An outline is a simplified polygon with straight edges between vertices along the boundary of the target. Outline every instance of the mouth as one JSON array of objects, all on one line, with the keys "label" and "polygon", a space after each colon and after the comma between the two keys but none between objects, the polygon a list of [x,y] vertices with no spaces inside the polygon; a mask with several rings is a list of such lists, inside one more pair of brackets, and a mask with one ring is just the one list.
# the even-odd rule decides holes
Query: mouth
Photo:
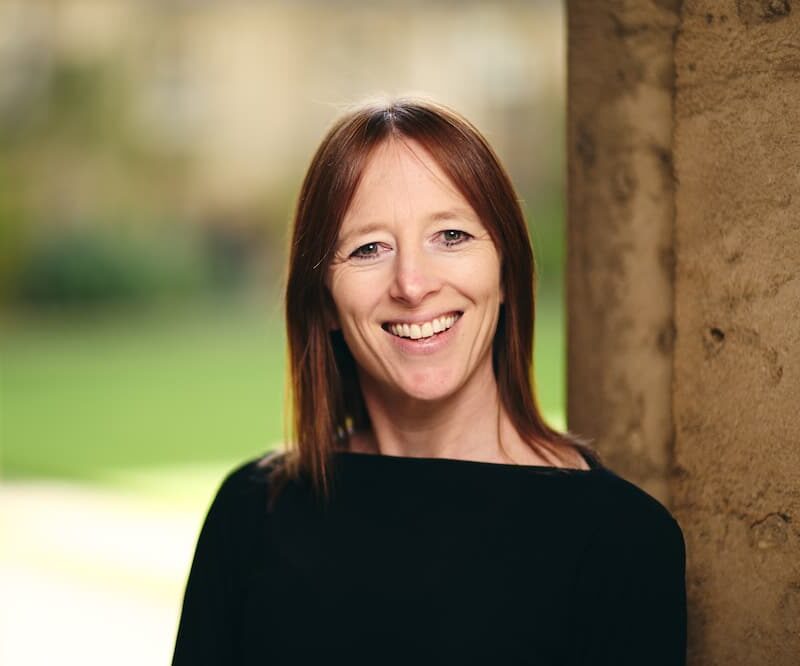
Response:
[{"label": "mouth", "polygon": [[417,340],[430,338],[445,332],[453,326],[463,313],[459,311],[454,311],[429,320],[411,323],[401,322],[386,322],[382,324],[382,328],[389,333],[397,337]]}]

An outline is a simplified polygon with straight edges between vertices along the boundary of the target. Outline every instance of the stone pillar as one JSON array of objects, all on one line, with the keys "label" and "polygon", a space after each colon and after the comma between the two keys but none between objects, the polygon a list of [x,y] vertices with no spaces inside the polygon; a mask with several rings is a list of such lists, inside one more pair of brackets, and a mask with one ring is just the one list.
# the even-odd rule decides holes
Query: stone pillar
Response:
[{"label": "stone pillar", "polygon": [[800,1],[776,0],[569,0],[568,237],[568,424],[572,431],[593,438],[610,465],[669,505],[686,535],[689,603],[689,664],[794,666],[800,662]]},{"label": "stone pillar", "polygon": [[574,431],[593,439],[609,465],[664,502],[669,502],[668,469],[672,461],[673,434],[671,396],[674,325],[674,186],[672,174],[672,125],[674,90],[673,42],[678,17],[666,3],[576,0],[568,3],[568,250],[567,305],[568,426]]}]

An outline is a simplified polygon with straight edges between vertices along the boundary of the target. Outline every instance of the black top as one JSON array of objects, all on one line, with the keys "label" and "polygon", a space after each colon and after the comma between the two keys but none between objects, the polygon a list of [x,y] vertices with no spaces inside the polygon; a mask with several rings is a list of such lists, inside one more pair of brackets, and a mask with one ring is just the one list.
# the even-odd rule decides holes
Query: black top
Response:
[{"label": "black top", "polygon": [[674,666],[686,664],[685,545],[680,527],[660,502],[602,466],[587,470],[341,452],[333,455],[337,492],[326,510],[313,500],[308,483],[295,481],[286,487],[272,511],[267,511],[267,481],[254,460],[231,472],[218,491],[202,527],[186,589],[173,662],[173,666],[349,664],[459,665]]}]

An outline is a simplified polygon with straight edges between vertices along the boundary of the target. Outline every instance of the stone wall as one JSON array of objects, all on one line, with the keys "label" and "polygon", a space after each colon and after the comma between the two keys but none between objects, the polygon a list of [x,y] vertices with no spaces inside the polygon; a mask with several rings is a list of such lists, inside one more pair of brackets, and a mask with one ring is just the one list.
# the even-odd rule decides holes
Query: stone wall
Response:
[{"label": "stone wall", "polygon": [[687,542],[690,664],[795,666],[800,660],[800,131],[800,3],[785,0],[647,1],[573,0],[568,2],[569,316],[568,426],[593,439],[611,466],[667,503],[682,526]]}]

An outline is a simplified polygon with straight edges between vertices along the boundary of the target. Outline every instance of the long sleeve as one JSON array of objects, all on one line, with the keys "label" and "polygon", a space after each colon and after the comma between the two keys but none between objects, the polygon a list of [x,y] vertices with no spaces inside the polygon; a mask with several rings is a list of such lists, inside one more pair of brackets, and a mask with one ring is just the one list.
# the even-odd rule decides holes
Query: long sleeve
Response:
[{"label": "long sleeve", "polygon": [[185,591],[172,664],[176,666],[229,666],[236,663],[237,645],[236,637],[240,610],[240,595],[236,576],[237,570],[233,550],[235,541],[232,532],[237,524],[233,501],[236,495],[234,473],[225,480],[211,505],[200,532]]},{"label": "long sleeve", "polygon": [[634,520],[615,518],[611,526],[602,528],[594,535],[582,557],[574,591],[572,638],[567,647],[570,657],[566,663],[570,666],[597,666],[607,664],[617,666],[684,666],[686,662],[686,625],[685,544],[682,532],[676,521],[664,511],[650,511]]}]

